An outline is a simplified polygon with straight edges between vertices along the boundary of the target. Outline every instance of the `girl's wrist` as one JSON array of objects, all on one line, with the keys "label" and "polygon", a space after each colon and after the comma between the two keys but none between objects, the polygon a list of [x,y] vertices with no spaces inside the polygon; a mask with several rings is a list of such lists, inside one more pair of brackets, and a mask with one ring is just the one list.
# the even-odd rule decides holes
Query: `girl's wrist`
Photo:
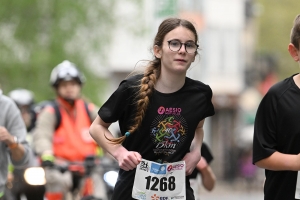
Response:
[{"label": "girl's wrist", "polygon": [[201,157],[201,148],[199,147],[200,148],[196,147],[194,148],[189,152],[191,153],[195,156],[197,156]]},{"label": "girl's wrist", "polygon": [[111,155],[117,160],[118,160],[118,157],[124,153],[122,152],[129,151],[121,145],[118,145],[115,150]]}]

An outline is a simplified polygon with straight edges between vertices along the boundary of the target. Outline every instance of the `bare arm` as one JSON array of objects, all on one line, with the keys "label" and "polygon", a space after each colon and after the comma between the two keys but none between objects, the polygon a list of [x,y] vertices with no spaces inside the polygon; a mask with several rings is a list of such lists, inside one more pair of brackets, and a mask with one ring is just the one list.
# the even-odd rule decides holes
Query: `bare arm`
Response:
[{"label": "bare arm", "polygon": [[270,170],[276,171],[285,170],[289,170],[296,171],[300,170],[300,154],[296,155],[288,154],[284,154],[279,152],[275,152],[270,156],[255,163],[258,167],[263,168]]},{"label": "bare arm", "polygon": [[15,148],[10,148],[11,156],[13,161],[19,161],[24,157],[25,151],[25,150],[22,144],[19,143]]},{"label": "bare arm", "polygon": [[4,142],[9,148],[11,153],[11,158],[12,156],[13,161],[17,161],[21,160],[24,156],[25,152],[25,150],[22,144],[18,143],[14,140],[14,136],[9,133],[8,130],[4,127],[0,126],[0,141]]},{"label": "bare arm", "polygon": [[113,144],[108,140],[104,137],[110,138],[114,138],[112,134],[108,129],[111,123],[105,123],[98,115],[95,120],[93,122],[89,130],[92,137],[97,143],[97,144],[114,157],[119,163],[120,168],[121,168],[126,171],[134,169],[138,165],[141,160],[141,155],[137,152],[129,151],[120,144]]},{"label": "bare arm", "polygon": [[215,185],[216,180],[215,173],[214,175],[213,171],[210,166],[206,166],[208,167],[204,169],[200,172],[202,177],[202,183],[205,188],[209,191],[212,191]]},{"label": "bare arm", "polygon": [[200,121],[195,131],[195,135],[191,146],[191,151],[188,153],[186,155],[183,159],[186,163],[186,174],[189,175],[192,173],[196,166],[199,161],[200,161],[201,157],[201,147],[203,140],[204,131],[203,130],[204,120]]},{"label": "bare arm", "polygon": [[195,153],[201,152],[201,148],[203,140],[204,135],[204,131],[203,129],[204,121],[206,120],[201,120],[203,121],[200,121],[195,131],[195,136],[193,141],[192,144],[191,152],[197,152]]},{"label": "bare arm", "polygon": [[214,187],[216,180],[216,179],[215,175],[213,171],[206,161],[204,157],[201,157],[201,159],[197,165],[197,169],[198,169],[201,175],[202,183],[205,189],[209,191],[211,191]]}]

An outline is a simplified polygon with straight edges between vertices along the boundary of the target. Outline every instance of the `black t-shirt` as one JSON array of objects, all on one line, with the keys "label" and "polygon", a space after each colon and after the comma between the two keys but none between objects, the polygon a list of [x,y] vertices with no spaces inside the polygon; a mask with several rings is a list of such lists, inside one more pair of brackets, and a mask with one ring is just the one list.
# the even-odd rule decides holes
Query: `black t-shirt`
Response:
[{"label": "black t-shirt", "polygon": [[[207,163],[210,164],[213,159],[213,155],[212,155],[210,150],[206,144],[206,143],[203,142],[201,148],[201,156],[204,157]],[[194,178],[196,178],[198,173],[199,173],[199,171],[196,167],[195,169],[191,175],[190,174],[190,178],[196,179]]]},{"label": "black t-shirt", "polygon": [[[135,151],[140,153],[142,158],[160,163],[169,162],[176,162],[182,160],[186,153],[188,153],[190,146],[195,134],[195,130],[200,121],[214,114],[214,109],[211,102],[212,92],[209,86],[186,77],[184,86],[179,90],[173,93],[165,94],[154,90],[149,103],[145,116],[139,129],[126,138],[122,145],[129,151]],[[98,113],[102,120],[108,124],[118,120],[122,136],[127,132],[132,122],[136,109],[135,98],[142,75],[136,75],[122,81],[118,88],[104,104],[100,109]],[[132,186],[134,180],[135,170],[125,171],[121,169],[119,173],[119,178],[115,188],[113,199],[131,199]],[[191,200],[193,196],[187,177],[187,194]]]},{"label": "black t-shirt", "polygon": [[[286,154],[296,154],[300,153],[300,90],[295,83],[293,79],[294,75],[274,85],[263,98],[260,104],[256,115],[254,131],[253,150],[253,163],[268,157],[277,151]],[[294,200],[297,177],[297,171],[277,171],[265,170],[266,179],[264,188],[265,200]]]}]

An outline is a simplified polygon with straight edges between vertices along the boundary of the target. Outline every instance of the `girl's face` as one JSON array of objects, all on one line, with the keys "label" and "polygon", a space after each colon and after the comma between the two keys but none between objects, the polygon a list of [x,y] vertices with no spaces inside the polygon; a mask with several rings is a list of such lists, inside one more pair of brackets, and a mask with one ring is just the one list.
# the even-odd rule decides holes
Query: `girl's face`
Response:
[{"label": "girl's face", "polygon": [[[187,49],[191,48],[191,44],[194,45],[195,43],[195,37],[193,33],[193,32],[186,28],[181,26],[179,26],[171,31],[167,34],[165,36],[163,43],[161,47],[155,46],[154,49],[155,56],[161,59],[161,64],[162,74],[165,70],[168,73],[182,74],[186,74],[187,69],[189,68],[191,64],[195,59],[196,54],[194,53],[187,53],[187,52],[185,48],[185,45]],[[174,51],[174,48],[169,49],[169,42],[167,41],[179,41],[180,43],[184,43],[178,51]],[[176,47],[176,43],[171,43],[171,45],[175,46]],[[177,44],[179,44],[178,49],[180,45],[178,42]]]}]

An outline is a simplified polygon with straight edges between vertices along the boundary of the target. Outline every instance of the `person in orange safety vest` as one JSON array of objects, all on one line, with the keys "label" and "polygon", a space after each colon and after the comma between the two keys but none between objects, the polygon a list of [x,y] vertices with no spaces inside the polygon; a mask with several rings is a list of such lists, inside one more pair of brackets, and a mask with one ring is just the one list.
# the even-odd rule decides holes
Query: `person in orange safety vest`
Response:
[{"label": "person in orange safety vest", "polygon": [[[85,102],[81,96],[81,89],[85,80],[84,76],[72,62],[65,60],[54,68],[51,73],[50,82],[56,93],[56,97],[55,101],[44,108],[38,115],[33,136],[33,146],[36,153],[41,157],[42,165],[45,170],[46,182],[46,199],[53,200],[65,199],[70,190],[74,196],[78,190],[78,186],[82,177],[75,175],[69,171],[63,171],[53,167],[57,163],[70,163],[79,162],[83,163],[86,157],[91,156],[95,156],[99,151],[99,147],[90,136],[89,129],[91,122],[97,115],[98,108],[94,104]],[[94,182],[94,191],[93,196],[98,199],[107,200],[104,183],[99,177],[101,177],[101,170],[94,177],[98,177]],[[59,120],[56,113],[59,113]]]}]

